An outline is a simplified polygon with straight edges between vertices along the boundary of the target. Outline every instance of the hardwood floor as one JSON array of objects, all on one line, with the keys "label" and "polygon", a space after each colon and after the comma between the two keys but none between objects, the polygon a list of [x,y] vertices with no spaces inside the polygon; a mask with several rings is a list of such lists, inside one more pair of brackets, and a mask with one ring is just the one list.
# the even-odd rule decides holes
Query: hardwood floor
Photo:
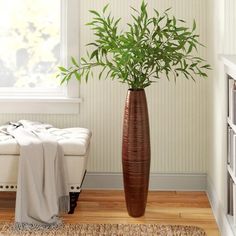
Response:
[{"label": "hardwood floor", "polygon": [[[174,224],[193,225],[201,227],[206,231],[208,236],[215,236],[220,235],[214,218],[210,206],[207,196],[204,192],[187,192],[165,191],[150,192],[149,194],[147,207],[145,216],[138,218],[132,218],[128,216],[125,206],[124,196],[122,191],[93,191],[84,190],[81,194],[79,200],[78,205],[73,215],[63,215],[64,221],[70,223],[129,223],[150,224],[154,223],[161,224]],[[15,193],[6,193],[0,192],[0,221],[12,221],[14,218]]]}]

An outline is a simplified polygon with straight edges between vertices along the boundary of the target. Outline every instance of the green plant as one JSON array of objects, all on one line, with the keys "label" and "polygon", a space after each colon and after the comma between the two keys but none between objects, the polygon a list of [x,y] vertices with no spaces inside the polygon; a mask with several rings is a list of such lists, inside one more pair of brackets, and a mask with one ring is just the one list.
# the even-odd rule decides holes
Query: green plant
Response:
[{"label": "green plant", "polygon": [[147,4],[143,1],[140,11],[133,8],[134,14],[132,14],[133,22],[128,25],[128,31],[123,32],[118,30],[118,26],[121,19],[116,19],[107,13],[108,4],[103,8],[102,13],[92,10],[90,11],[94,16],[91,22],[87,24],[92,28],[96,37],[95,41],[86,45],[94,47],[93,52],[87,52],[87,59],[82,57],[79,63],[72,57],[72,66],[68,68],[59,67],[62,77],[62,83],[70,80],[73,74],[80,82],[82,77],[85,77],[86,83],[90,75],[93,75],[92,67],[101,67],[99,79],[105,74],[105,78],[118,79],[120,82],[128,84],[129,88],[134,89],[142,89],[150,85],[164,74],[168,79],[171,72],[175,79],[182,73],[186,79],[190,78],[194,80],[194,74],[200,77],[207,77],[206,70],[211,68],[201,57],[192,56],[192,51],[197,49],[198,46],[204,46],[198,42],[199,35],[195,34],[196,24],[194,20],[192,30],[185,26],[185,21],[168,16],[169,8],[162,14],[155,10],[155,16],[149,18],[147,11]]}]

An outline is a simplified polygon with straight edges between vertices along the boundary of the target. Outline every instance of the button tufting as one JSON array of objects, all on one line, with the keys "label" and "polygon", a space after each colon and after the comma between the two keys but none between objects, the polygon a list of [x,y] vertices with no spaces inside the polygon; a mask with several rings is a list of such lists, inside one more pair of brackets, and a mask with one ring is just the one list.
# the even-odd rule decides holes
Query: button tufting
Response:
[{"label": "button tufting", "polygon": [[[54,136],[58,142],[62,147],[65,155],[81,155],[81,156],[86,154],[89,145],[91,134],[91,133],[88,129],[84,128],[73,128],[61,129],[55,128],[51,128],[47,131]],[[19,153],[19,147],[17,143],[13,137],[4,133],[0,133],[0,146],[1,150],[0,152],[1,154],[5,154],[18,155]]]}]

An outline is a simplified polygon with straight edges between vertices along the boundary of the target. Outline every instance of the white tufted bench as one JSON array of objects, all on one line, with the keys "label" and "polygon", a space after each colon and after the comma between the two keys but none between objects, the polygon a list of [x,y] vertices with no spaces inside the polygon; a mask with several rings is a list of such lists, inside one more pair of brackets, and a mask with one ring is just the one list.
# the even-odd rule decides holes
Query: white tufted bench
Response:
[{"label": "white tufted bench", "polygon": [[[64,152],[68,169],[68,184],[70,191],[70,209],[69,213],[73,213],[77,202],[83,181],[86,171],[87,161],[88,157],[90,140],[91,136],[91,132],[87,129],[83,128],[65,128],[67,129],[50,128],[49,132],[56,137],[57,140],[62,147]],[[0,191],[16,191],[17,187],[18,166],[19,154],[20,148],[15,139],[11,136],[0,132]]]}]

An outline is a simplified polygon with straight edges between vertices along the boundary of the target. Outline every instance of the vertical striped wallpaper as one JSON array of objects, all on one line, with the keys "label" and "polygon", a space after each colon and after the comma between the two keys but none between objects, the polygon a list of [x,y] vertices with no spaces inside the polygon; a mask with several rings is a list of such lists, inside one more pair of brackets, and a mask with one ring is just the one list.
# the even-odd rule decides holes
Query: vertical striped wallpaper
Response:
[{"label": "vertical striped wallpaper", "polygon": [[[151,132],[152,159],[151,168],[152,172],[205,172],[206,168],[206,85],[205,81],[199,81],[195,83],[191,81],[178,80],[176,84],[173,82],[168,82],[164,79],[146,90],[148,100]],[[90,163],[90,170],[95,171],[121,171],[121,150],[122,128],[123,109],[127,87],[115,81],[99,81],[95,78],[90,80],[87,85],[82,84],[80,88],[82,96],[85,102],[82,104],[80,118],[81,124],[91,127],[94,133]],[[163,12],[167,8],[172,7],[172,13],[178,17],[186,19],[191,24],[195,17],[202,42],[206,43],[206,15],[205,0],[154,0],[148,1],[150,12],[153,7]],[[92,18],[87,13],[88,9],[100,9],[106,4],[106,0],[101,1],[87,1],[82,4],[81,11],[81,35],[80,39],[81,45],[81,54],[85,54],[85,48],[82,46],[94,39],[90,29],[84,25]],[[116,1],[109,1],[111,9],[116,17],[121,17],[124,23],[131,20],[129,14],[130,10],[130,6],[139,7],[142,2],[136,0],[128,1],[124,0]],[[206,58],[206,48],[202,48],[199,53]]]},{"label": "vertical striped wallpaper", "polygon": [[53,124],[53,125],[58,127],[63,128],[70,126],[79,126],[79,116],[77,115],[59,115],[47,114],[49,115],[41,114],[0,114],[0,124],[4,124],[8,122],[9,121],[16,121],[22,119],[26,119],[30,120],[41,121],[47,123]]},{"label": "vertical striped wallpaper", "polygon": [[[207,85],[206,81],[197,81],[196,83],[180,79],[176,82],[169,82],[164,78],[146,89],[149,109],[152,154],[151,169],[152,172],[171,173],[206,173],[207,144],[206,140],[207,136]],[[93,133],[89,163],[89,171],[100,172],[121,172],[121,150],[122,128],[123,111],[127,86],[116,81],[104,80],[98,81],[95,75],[94,79],[91,78],[87,84],[83,83],[80,86],[80,94],[84,101],[81,105],[80,114],[71,116],[67,115],[0,115],[0,124],[10,120],[15,120],[23,118],[30,119],[36,119],[52,123],[60,127],[71,126],[80,126],[89,127]],[[206,43],[206,0],[147,0],[149,9],[155,8],[162,11],[172,6],[171,12],[178,18],[182,18],[187,20],[191,27],[194,17],[196,20],[202,44]],[[88,12],[89,9],[101,9],[109,1],[110,7],[115,16],[123,19],[123,24],[131,20],[130,15],[130,6],[138,8],[142,1],[140,0],[122,0],[118,1],[114,0],[101,0],[97,1],[81,1],[80,18],[80,49],[81,55],[86,54],[85,45],[94,39],[90,29],[84,24],[89,21],[91,16]],[[200,55],[206,58],[206,47],[199,49]]]},{"label": "vertical striped wallpaper", "polygon": [[227,99],[226,92],[226,80],[224,76],[224,67],[219,55],[226,54],[236,54],[236,15],[235,17],[236,4],[236,0],[208,0],[207,10],[208,8],[208,20],[207,18],[208,26],[207,35],[208,40],[207,44],[208,54],[208,59],[213,68],[208,81],[208,128],[207,141],[208,170],[207,170],[209,182],[213,185],[217,195],[216,198],[220,200],[220,204],[226,209],[226,196],[225,194],[227,182],[226,177],[226,159],[227,147],[226,142],[227,138],[226,131],[226,104]]},{"label": "vertical striped wallpaper", "polygon": [[235,54],[236,52],[236,13],[235,15],[236,7],[236,1],[234,0],[225,0],[225,17],[224,22],[225,20],[224,26],[225,24],[224,40],[225,44],[224,42],[225,47],[224,52],[228,54]]}]

